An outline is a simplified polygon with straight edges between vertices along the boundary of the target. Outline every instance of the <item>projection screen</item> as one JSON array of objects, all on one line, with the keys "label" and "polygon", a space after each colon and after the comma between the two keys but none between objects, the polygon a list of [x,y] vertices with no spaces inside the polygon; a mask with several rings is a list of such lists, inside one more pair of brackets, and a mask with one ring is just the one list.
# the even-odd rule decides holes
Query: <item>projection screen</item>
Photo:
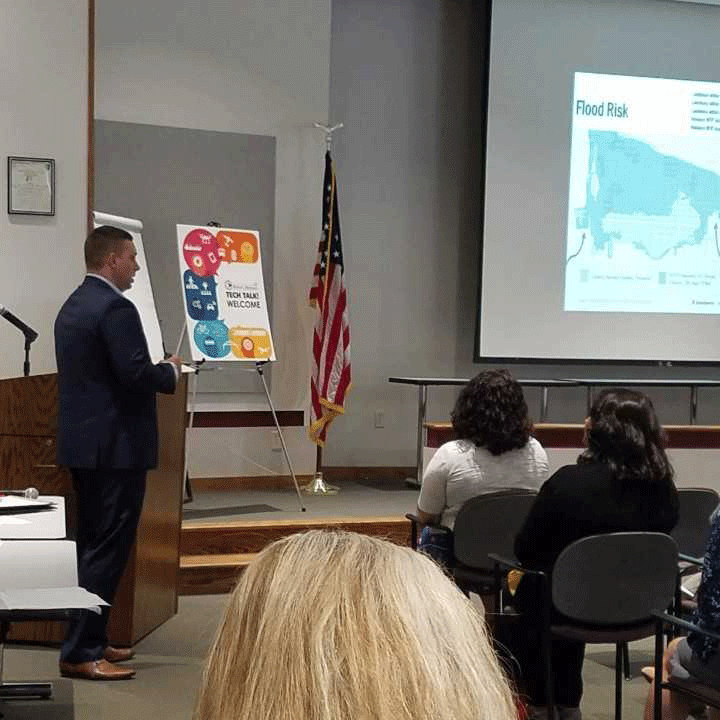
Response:
[{"label": "projection screen", "polygon": [[492,7],[488,92],[484,222],[482,240],[476,359],[716,362],[720,359],[720,103],[720,6],[663,0],[494,0]]}]

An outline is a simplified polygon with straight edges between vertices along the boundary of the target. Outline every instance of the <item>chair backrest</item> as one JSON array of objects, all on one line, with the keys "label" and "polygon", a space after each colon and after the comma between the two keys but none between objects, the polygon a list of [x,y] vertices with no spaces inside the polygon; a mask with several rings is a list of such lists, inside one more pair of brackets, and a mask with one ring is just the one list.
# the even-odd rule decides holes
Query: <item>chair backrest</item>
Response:
[{"label": "chair backrest", "polygon": [[715,490],[708,488],[678,488],[679,504],[679,521],[670,535],[675,539],[679,552],[695,557],[700,557],[704,556],[710,529],[710,516],[720,502],[720,497]]},{"label": "chair backrest", "polygon": [[596,625],[622,625],[649,621],[653,612],[664,612],[673,601],[677,574],[677,546],[668,534],[649,532],[623,532],[589,536],[573,543],[564,549],[557,559],[552,572],[552,597],[555,608],[575,622]]},{"label": "chair backrest", "polygon": [[509,490],[476,496],[465,502],[458,512],[454,526],[454,554],[456,559],[465,566],[476,568],[491,568],[492,564],[488,558],[488,553],[496,553],[510,558],[514,557],[514,541],[538,493],[533,490],[509,489]]}]

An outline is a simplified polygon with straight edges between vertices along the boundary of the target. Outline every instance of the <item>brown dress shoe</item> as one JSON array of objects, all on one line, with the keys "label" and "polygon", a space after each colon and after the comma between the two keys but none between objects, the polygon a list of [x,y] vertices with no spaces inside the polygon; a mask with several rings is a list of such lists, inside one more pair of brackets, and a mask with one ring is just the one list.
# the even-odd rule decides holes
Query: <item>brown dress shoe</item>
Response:
[{"label": "brown dress shoe", "polygon": [[123,662],[132,659],[135,655],[135,651],[131,648],[117,648],[110,646],[106,646],[104,653],[104,659],[111,663]]},{"label": "brown dress shoe", "polygon": [[60,661],[59,665],[60,673],[63,677],[67,677],[94,680],[123,680],[132,678],[135,674],[135,670],[131,669],[117,667],[104,659],[77,664]]}]

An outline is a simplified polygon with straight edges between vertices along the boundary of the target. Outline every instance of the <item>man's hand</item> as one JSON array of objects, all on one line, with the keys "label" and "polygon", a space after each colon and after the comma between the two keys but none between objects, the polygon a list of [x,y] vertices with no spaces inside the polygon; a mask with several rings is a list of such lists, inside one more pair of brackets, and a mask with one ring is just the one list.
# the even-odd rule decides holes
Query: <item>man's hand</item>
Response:
[{"label": "man's hand", "polygon": [[164,360],[173,364],[179,372],[181,370],[182,360],[179,356],[171,355]]}]

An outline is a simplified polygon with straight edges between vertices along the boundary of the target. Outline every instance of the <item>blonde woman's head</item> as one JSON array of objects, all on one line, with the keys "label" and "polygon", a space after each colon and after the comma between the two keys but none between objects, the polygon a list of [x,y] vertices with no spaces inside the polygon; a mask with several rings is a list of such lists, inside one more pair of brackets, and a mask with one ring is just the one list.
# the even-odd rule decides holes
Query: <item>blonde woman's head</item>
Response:
[{"label": "blonde woman's head", "polygon": [[427,557],[380,539],[344,532],[310,531],[280,540],[267,547],[246,570],[232,595],[211,650],[197,706],[198,720],[507,720],[515,716],[513,698],[488,641],[484,623],[471,604]]}]

